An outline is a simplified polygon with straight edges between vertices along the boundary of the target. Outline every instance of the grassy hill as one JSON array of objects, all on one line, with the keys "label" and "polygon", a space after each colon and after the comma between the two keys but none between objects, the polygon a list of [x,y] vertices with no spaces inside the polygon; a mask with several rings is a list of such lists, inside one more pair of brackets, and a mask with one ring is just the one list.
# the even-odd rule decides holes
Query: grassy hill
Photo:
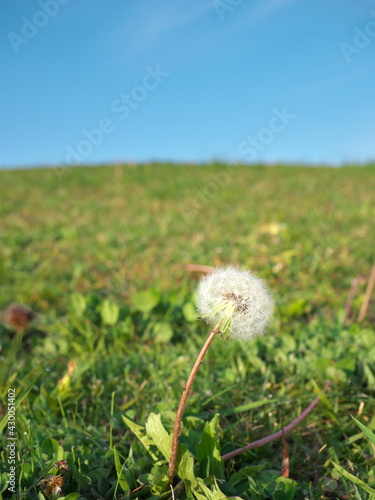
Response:
[{"label": "grassy hill", "polygon": [[[224,266],[230,264],[248,268],[267,281],[276,301],[275,317],[266,335],[246,345],[216,338],[199,371],[185,416],[181,439],[194,457],[195,472],[202,498],[286,499],[351,498],[375,498],[374,451],[350,415],[375,430],[375,318],[373,298],[364,320],[357,320],[374,260],[375,236],[375,167],[311,168],[280,166],[273,167],[156,165],[85,167],[0,172],[1,195],[0,206],[0,309],[13,301],[29,305],[38,315],[24,334],[0,325],[1,351],[0,383],[4,434],[6,438],[8,388],[17,389],[17,489],[26,493],[25,499],[48,498],[45,483],[36,485],[56,460],[67,459],[70,470],[66,473],[63,492],[71,498],[170,498],[170,491],[164,494],[166,461],[156,448],[147,451],[123,420],[122,415],[143,426],[152,413],[160,415],[167,432],[171,432],[180,394],[193,363],[209,331],[196,317],[193,294],[200,274],[188,265]],[[222,464],[214,450],[220,447],[221,454],[277,431],[299,415],[318,393],[323,399],[310,415],[286,437],[290,464],[289,478],[280,479],[283,457],[283,444],[279,439]],[[9,467],[6,447],[0,457],[4,464],[0,487],[4,498],[11,498],[5,482]],[[364,483],[357,486],[332,465],[331,459]],[[202,433],[210,439],[211,455],[199,452]],[[359,278],[349,308],[345,306],[354,279]],[[176,498],[190,497],[186,487],[177,491]]]}]

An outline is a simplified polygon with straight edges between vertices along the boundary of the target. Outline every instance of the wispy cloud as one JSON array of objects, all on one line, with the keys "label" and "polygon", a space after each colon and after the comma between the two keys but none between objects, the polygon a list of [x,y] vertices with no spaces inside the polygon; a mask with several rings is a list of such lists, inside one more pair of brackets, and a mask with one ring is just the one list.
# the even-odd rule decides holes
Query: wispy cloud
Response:
[{"label": "wispy cloud", "polygon": [[206,15],[210,14],[212,10],[212,4],[210,0],[205,0],[201,2],[192,2],[188,0],[183,0],[178,2],[170,1],[160,4],[156,10],[155,6],[155,2],[151,0],[145,0],[125,9],[128,20],[122,22],[114,36],[123,40],[125,34],[129,44],[126,48],[126,56],[131,57],[138,56],[143,53],[158,46],[161,42],[165,42],[166,36],[176,30],[197,22]]},{"label": "wispy cloud", "polygon": [[224,22],[220,23],[222,30],[220,34],[228,39],[232,39],[232,38],[247,32],[251,29],[256,28],[269,21],[283,10],[286,10],[293,5],[297,3],[297,0],[267,0],[267,2],[263,0],[259,0],[251,3],[241,2],[238,6],[234,8],[232,12],[227,12]]},{"label": "wispy cloud", "polygon": [[258,1],[254,8],[249,12],[249,16],[252,22],[259,22],[267,19],[267,18],[272,16],[282,9],[296,2],[296,0],[269,0],[266,2],[263,0]]}]

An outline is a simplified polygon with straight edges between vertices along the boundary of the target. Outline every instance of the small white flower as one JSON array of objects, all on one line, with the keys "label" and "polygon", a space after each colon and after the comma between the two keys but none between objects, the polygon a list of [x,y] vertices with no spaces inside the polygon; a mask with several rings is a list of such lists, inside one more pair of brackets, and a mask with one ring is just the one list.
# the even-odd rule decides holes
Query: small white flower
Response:
[{"label": "small white flower", "polygon": [[254,276],[251,272],[230,267],[228,268],[218,268],[201,279],[198,287],[196,300],[199,313],[204,320],[216,328],[220,325],[220,332],[228,338],[230,337],[247,340],[264,332],[266,326],[273,313],[273,300],[267,288],[262,280]]}]

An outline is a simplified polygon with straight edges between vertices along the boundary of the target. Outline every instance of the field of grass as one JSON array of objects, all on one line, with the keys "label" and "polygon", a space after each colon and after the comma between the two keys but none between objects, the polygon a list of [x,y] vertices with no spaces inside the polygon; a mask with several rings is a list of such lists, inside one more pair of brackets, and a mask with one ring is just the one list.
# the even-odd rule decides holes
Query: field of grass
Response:
[{"label": "field of grass", "polygon": [[[2,432],[0,498],[46,499],[55,497],[46,493],[46,477],[56,473],[55,461],[67,459],[62,499],[172,499],[166,482],[167,460],[162,451],[168,441],[182,389],[196,357],[210,330],[196,318],[194,292],[201,273],[190,270],[189,265],[225,266],[234,265],[249,269],[267,281],[276,303],[275,315],[266,335],[246,344],[216,338],[199,370],[184,417],[181,439],[185,467],[180,466],[174,498],[277,500],[308,499],[375,499],[375,389],[375,323],[374,298],[363,321],[357,320],[374,260],[375,236],[375,168],[251,167],[150,165],[0,172],[1,197],[0,204],[0,310],[12,301],[30,306],[38,315],[23,335],[0,323],[0,425]],[[289,477],[281,476],[284,453],[281,439],[222,462],[220,455],[277,431],[297,417],[318,394],[322,397],[317,407],[285,438],[290,464]],[[16,495],[7,490],[9,465],[8,390],[16,390]],[[347,311],[345,306],[354,278],[359,282]],[[367,427],[359,428],[352,416]]]}]

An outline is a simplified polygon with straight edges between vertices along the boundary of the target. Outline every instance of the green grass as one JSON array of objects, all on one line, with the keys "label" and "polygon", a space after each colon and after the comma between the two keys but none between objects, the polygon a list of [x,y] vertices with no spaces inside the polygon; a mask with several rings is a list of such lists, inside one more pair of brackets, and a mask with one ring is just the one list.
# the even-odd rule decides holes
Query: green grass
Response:
[{"label": "green grass", "polygon": [[[0,325],[1,345],[0,387],[2,415],[6,412],[8,387],[17,389],[17,489],[31,499],[45,498],[36,482],[57,469],[50,468],[55,461],[66,458],[70,468],[65,479],[64,494],[80,499],[163,498],[167,461],[157,444],[164,432],[160,427],[148,451],[124,422],[123,415],[143,427],[152,414],[160,414],[165,429],[170,434],[183,385],[209,331],[197,321],[192,302],[198,274],[185,270],[188,264],[220,265],[233,264],[248,268],[267,280],[276,300],[276,313],[267,335],[245,345],[216,338],[201,366],[186,411],[181,439],[194,458],[194,473],[202,498],[285,499],[370,499],[375,486],[374,449],[350,415],[370,429],[375,430],[375,340],[373,299],[364,322],[358,324],[357,319],[375,254],[374,167],[333,169],[292,167],[241,167],[231,171],[223,165],[201,166],[147,165],[136,167],[109,167],[0,172],[2,189],[0,228],[0,309],[13,301],[29,304],[39,315],[23,338]],[[214,452],[219,446],[221,454],[275,432],[295,418],[324,389],[325,399],[287,438],[291,480],[280,480],[283,452],[280,439],[222,464]],[[345,304],[353,278],[364,276],[353,300],[349,324],[343,327]],[[1,447],[1,473],[9,471],[7,450]],[[189,498],[189,487],[176,492],[176,498]],[[202,455],[202,435],[210,452]],[[355,485],[348,473],[364,483]],[[0,491],[7,487],[1,474]],[[12,498],[4,489],[3,498]]]}]

